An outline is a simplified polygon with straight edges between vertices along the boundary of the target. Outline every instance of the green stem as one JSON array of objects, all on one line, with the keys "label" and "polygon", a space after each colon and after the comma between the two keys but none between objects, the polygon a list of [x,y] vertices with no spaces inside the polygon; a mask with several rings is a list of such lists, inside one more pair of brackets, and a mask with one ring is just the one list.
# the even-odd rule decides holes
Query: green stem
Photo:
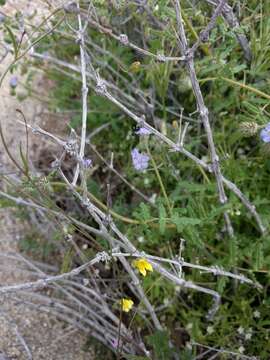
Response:
[{"label": "green stem", "polygon": [[169,214],[172,216],[172,207],[169,200],[168,196],[161,177],[157,166],[155,161],[151,154],[147,143],[146,145],[147,151],[152,163],[154,169],[158,180],[160,185],[160,187],[166,202]]},{"label": "green stem", "polygon": [[[63,22],[65,18],[63,17],[48,31],[42,35],[32,43],[31,44],[23,53],[19,55],[14,59],[3,73],[0,78],[0,88],[1,86],[3,81],[9,70],[21,59],[27,54],[32,47],[38,43],[44,38],[48,35],[57,27]],[[59,12],[59,9],[58,10]]]},{"label": "green stem", "polygon": [[212,77],[200,79],[199,82],[215,81],[222,80],[234,85],[252,92],[260,96],[269,100],[270,100],[270,95],[251,86],[225,77],[219,76],[221,77]]},{"label": "green stem", "polygon": [[[184,21],[187,27],[190,32],[193,39],[197,41],[199,38],[199,37],[191,22],[189,20],[187,16],[183,10],[182,8],[181,10],[181,14]],[[200,46],[204,53],[204,54],[208,56],[212,54],[211,53],[208,46],[204,44],[201,44]]]}]

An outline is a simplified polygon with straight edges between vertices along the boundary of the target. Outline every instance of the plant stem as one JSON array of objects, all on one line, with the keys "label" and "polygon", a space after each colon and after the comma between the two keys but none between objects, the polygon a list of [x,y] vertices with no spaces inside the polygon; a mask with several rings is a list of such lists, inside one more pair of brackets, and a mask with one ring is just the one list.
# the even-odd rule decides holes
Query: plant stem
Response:
[{"label": "plant stem", "polygon": [[172,207],[169,200],[167,193],[165,188],[161,177],[157,166],[155,161],[150,152],[148,144],[146,144],[147,151],[152,163],[154,169],[162,192],[166,202],[169,214],[172,215]]}]

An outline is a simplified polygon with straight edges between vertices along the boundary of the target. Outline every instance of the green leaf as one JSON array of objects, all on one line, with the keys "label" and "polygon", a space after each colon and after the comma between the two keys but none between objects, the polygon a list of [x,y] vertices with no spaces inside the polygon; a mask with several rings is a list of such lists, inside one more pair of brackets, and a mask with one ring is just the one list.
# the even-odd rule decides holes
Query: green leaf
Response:
[{"label": "green leaf", "polygon": [[228,278],[224,277],[219,277],[217,280],[217,289],[218,293],[222,294],[223,293],[227,283],[228,283]]},{"label": "green leaf", "polygon": [[61,274],[64,273],[69,272],[71,270],[72,266],[72,262],[74,254],[74,250],[72,249],[70,249],[65,252],[63,260],[61,266]]},{"label": "green leaf", "polygon": [[242,65],[238,65],[233,68],[233,72],[234,74],[239,73],[239,72],[244,70],[244,68],[245,70],[247,66],[244,64],[240,64]]},{"label": "green leaf", "polygon": [[255,270],[259,271],[258,270],[263,266],[263,256],[262,243],[260,242],[261,243],[257,243],[255,249]]},{"label": "green leaf", "polygon": [[160,233],[163,235],[165,233],[166,225],[166,211],[163,205],[161,204],[159,207],[159,223]]},{"label": "green leaf", "polygon": [[209,220],[211,220],[218,216],[222,214],[227,210],[231,209],[231,204],[226,204],[218,207],[214,207],[209,214],[206,219]]},{"label": "green leaf", "polygon": [[237,239],[235,237],[231,237],[229,241],[229,257],[230,265],[232,266],[236,266],[237,262],[238,246]]},{"label": "green leaf", "polygon": [[151,215],[149,206],[148,206],[144,203],[140,203],[139,207],[135,212],[134,210],[134,215],[136,218],[137,219],[141,221],[146,221],[150,219],[151,219]]},{"label": "green leaf", "polygon": [[14,58],[17,59],[18,51],[18,46],[16,40],[16,38],[13,33],[11,29],[8,25],[4,24],[4,26],[8,33],[10,37],[11,41],[13,45],[14,51]]},{"label": "green leaf", "polygon": [[23,153],[22,146],[21,142],[19,146],[20,151],[20,155],[22,160],[24,169],[26,173],[27,175],[29,171],[29,168],[27,160]]},{"label": "green leaf", "polygon": [[171,219],[172,222],[176,225],[177,229],[178,232],[182,232],[185,227],[199,225],[201,222],[201,220],[196,218],[187,217],[183,216],[179,216],[179,214],[178,213],[174,213]]},{"label": "green leaf", "polygon": [[142,219],[145,220],[149,220],[151,217],[150,210],[148,206],[143,203],[140,204]]}]

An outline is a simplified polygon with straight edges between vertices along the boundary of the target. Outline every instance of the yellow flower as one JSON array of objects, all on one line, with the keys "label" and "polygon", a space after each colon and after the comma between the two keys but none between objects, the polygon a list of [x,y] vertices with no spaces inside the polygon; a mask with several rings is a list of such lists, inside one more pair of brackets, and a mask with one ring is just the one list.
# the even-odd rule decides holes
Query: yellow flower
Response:
[{"label": "yellow flower", "polygon": [[122,299],[121,302],[122,309],[124,312],[128,312],[132,309],[134,302],[130,299]]},{"label": "yellow flower", "polygon": [[146,276],[147,272],[147,270],[152,272],[153,270],[153,268],[151,264],[145,259],[141,258],[133,261],[133,266],[135,266],[143,276]]},{"label": "yellow flower", "polygon": [[133,62],[129,68],[129,72],[130,71],[134,73],[136,73],[140,70],[141,66],[141,63],[138,61],[134,61],[136,62]]}]

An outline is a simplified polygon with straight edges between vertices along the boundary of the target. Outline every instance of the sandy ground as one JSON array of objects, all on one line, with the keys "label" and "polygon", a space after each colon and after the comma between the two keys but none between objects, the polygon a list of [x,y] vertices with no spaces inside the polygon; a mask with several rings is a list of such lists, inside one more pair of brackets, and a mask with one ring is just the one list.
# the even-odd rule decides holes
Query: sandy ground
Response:
[{"label": "sandy ground", "polygon": [[[85,337],[76,330],[51,316],[36,311],[19,304],[9,298],[0,298],[0,360],[14,359],[55,360],[73,360],[93,359],[92,354],[82,351],[82,347],[86,341]],[[43,103],[32,98],[28,98],[22,102],[18,101],[16,97],[11,95],[10,80],[12,75],[8,73],[0,89],[0,119],[8,147],[14,157],[18,159],[20,142],[25,146],[25,129],[16,122],[18,115],[15,108],[21,109],[30,123],[35,119],[37,114],[46,110]],[[1,208],[0,213],[0,253],[13,252],[18,252],[18,243],[23,236],[23,232],[27,224],[22,224],[14,216],[12,209]],[[29,280],[26,275],[22,275],[19,269],[12,263],[8,263],[0,257],[0,286]],[[6,15],[13,15],[18,9],[25,12],[33,12],[33,2],[42,16],[43,6],[42,1],[10,0],[1,9]],[[1,141],[0,148],[0,174],[7,171],[14,172],[14,166],[6,154]],[[12,58],[10,54],[0,64],[0,74],[5,70]],[[19,338],[24,339],[32,355],[28,355]],[[6,188],[4,182],[0,180],[0,189]],[[36,81],[37,86],[42,86],[42,82]],[[20,84],[17,89],[20,91]]]}]

